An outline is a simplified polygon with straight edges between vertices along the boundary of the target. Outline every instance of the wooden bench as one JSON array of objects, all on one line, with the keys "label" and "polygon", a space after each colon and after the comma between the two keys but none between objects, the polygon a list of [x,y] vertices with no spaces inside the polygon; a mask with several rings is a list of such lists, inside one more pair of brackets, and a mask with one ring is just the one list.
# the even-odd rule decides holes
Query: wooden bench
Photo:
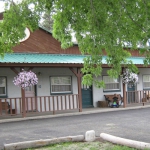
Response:
[{"label": "wooden bench", "polygon": [[145,103],[149,102],[149,98],[145,97],[147,98],[142,98],[142,103],[144,107]]},{"label": "wooden bench", "polygon": [[109,108],[110,106],[110,105],[113,101],[113,99],[114,97],[118,97],[118,101],[122,102],[119,104],[121,105],[123,101],[123,96],[122,98],[121,94],[116,94],[116,96],[113,94],[111,95],[104,95],[105,99],[108,103]]},{"label": "wooden bench", "polygon": [[144,98],[142,98],[142,101],[143,107],[145,103],[150,102],[150,91],[146,91],[145,94]]},{"label": "wooden bench", "polygon": [[0,112],[4,111],[8,113],[9,113],[10,109],[10,106],[8,102],[0,102]]}]

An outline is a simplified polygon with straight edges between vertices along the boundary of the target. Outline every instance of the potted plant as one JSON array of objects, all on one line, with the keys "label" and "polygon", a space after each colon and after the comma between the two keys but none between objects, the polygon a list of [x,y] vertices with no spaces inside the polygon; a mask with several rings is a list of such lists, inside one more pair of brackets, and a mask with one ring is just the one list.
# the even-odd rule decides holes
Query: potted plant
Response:
[{"label": "potted plant", "polygon": [[21,72],[15,77],[14,78],[13,82],[15,85],[20,87],[24,89],[27,87],[34,85],[36,85],[38,83],[38,79],[35,73],[31,71],[28,71],[22,70],[22,72]]},{"label": "potted plant", "polygon": [[134,83],[134,84],[138,82],[138,75],[134,73],[130,70],[129,69],[125,69],[123,72],[122,76],[122,80],[124,84],[133,83]]}]

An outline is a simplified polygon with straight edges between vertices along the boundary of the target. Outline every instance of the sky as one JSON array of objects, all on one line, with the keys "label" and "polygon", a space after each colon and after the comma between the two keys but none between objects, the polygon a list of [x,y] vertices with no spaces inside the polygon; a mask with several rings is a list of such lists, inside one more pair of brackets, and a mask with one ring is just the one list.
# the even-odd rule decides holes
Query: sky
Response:
[{"label": "sky", "polygon": [[[0,12],[3,12],[4,10],[4,1],[6,0],[0,0]],[[12,0],[17,3],[21,1],[22,0]]]},{"label": "sky", "polygon": [[[4,0],[0,0],[0,12],[3,12],[4,10]],[[150,46],[150,39],[148,40],[149,42],[147,42],[147,46]],[[14,2],[17,2],[21,0],[19,0],[14,0]],[[75,42],[76,41],[73,37],[73,42]]]},{"label": "sky", "polygon": [[3,12],[4,10],[4,2],[0,0],[0,12]]}]

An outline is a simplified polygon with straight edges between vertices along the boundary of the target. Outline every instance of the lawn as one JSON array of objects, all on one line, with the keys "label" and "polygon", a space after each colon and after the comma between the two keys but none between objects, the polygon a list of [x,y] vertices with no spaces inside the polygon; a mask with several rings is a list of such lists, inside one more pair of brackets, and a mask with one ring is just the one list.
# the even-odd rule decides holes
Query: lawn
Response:
[{"label": "lawn", "polygon": [[62,143],[56,144],[52,144],[48,146],[38,148],[28,149],[26,150],[135,150],[137,149],[126,147],[127,146],[122,146],[111,144],[113,143],[105,142],[96,141],[94,142],[72,142]]}]

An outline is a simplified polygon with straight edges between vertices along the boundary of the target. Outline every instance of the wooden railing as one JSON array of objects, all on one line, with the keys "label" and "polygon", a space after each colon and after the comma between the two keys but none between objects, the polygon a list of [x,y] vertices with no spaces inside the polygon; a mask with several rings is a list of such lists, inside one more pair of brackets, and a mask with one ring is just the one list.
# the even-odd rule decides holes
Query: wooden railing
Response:
[{"label": "wooden railing", "polygon": [[[54,115],[56,111],[73,110],[79,110],[79,103],[78,94],[72,94],[70,95],[62,95],[46,96],[28,97],[25,98],[26,108],[25,107],[26,113],[35,113],[52,112]],[[22,114],[22,101],[21,97],[17,98],[1,98],[0,101],[0,115],[13,115]]]},{"label": "wooden railing", "polygon": [[144,106],[144,103],[149,102],[150,102],[150,91],[146,90],[141,90],[139,91],[128,91],[126,92],[127,104],[142,103],[143,103]]}]

